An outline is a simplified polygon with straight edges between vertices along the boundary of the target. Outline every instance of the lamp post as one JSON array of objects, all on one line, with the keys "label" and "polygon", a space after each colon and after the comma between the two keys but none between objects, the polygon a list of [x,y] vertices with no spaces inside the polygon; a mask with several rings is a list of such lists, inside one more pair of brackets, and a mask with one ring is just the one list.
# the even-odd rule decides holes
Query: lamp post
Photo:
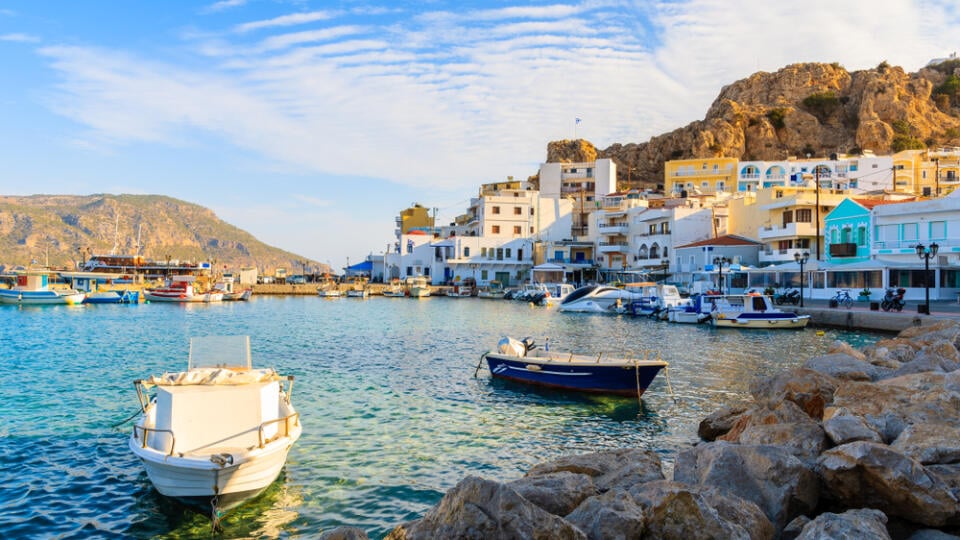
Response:
[{"label": "lamp post", "polygon": [[929,292],[929,263],[930,259],[936,256],[939,248],[938,244],[934,242],[927,246],[922,245],[924,244],[917,244],[916,249],[917,254],[924,262],[925,271],[924,273],[925,303],[921,312],[930,315]]},{"label": "lamp post", "polygon": [[804,266],[808,260],[810,255],[809,252],[800,252],[798,251],[794,253],[795,261],[799,264],[800,268],[800,307],[804,307]]},{"label": "lamp post", "polygon": [[728,257],[715,257],[713,260],[713,264],[718,266],[718,286],[720,295],[723,295],[723,280],[722,273],[723,265],[725,264],[729,265],[731,261]]}]

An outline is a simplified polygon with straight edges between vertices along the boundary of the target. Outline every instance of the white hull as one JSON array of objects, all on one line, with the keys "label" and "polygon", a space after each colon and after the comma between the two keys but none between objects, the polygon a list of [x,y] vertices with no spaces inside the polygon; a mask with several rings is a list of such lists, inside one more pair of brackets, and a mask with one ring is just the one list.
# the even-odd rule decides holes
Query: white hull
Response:
[{"label": "white hull", "polygon": [[[257,495],[275,481],[285,463],[288,452],[300,432],[298,427],[293,437],[283,437],[265,446],[248,451],[237,449],[230,452],[217,452],[213,454],[200,454],[182,457],[170,456],[149,447],[142,448],[139,440],[132,436],[129,442],[130,448],[141,461],[153,485],[162,495],[194,502],[189,499],[212,499],[215,495],[220,497],[219,507],[227,509]],[[226,454],[232,457],[233,463],[226,462],[221,466],[211,461],[211,455]]]},{"label": "white hull", "polygon": [[416,298],[427,297],[431,296],[431,292],[429,288],[412,287],[410,290],[410,297]]},{"label": "white hull", "polygon": [[669,310],[667,316],[667,321],[682,324],[699,324],[707,321],[710,317],[709,315],[693,311]]},{"label": "white hull", "polygon": [[739,328],[764,329],[800,329],[806,327],[810,319],[810,315],[798,315],[791,318],[756,318],[746,319],[734,317],[727,318],[713,317],[712,324],[716,327]]},{"label": "white hull", "polygon": [[184,294],[180,293],[166,293],[159,291],[152,291],[147,288],[144,292],[144,298],[152,302],[176,302],[183,303],[206,302],[219,302],[223,301],[223,293]]},{"label": "white hull", "polygon": [[85,296],[85,293],[74,291],[63,291],[63,292],[51,290],[45,291],[22,291],[14,289],[4,289],[0,291],[0,303],[9,304],[32,305],[51,305],[78,304],[82,303]]}]

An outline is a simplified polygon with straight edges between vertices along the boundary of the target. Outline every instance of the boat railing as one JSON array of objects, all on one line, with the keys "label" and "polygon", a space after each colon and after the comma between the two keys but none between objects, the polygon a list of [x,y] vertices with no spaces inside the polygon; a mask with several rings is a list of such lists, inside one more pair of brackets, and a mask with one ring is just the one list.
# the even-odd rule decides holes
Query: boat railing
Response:
[{"label": "boat railing", "polygon": [[290,430],[290,424],[291,420],[294,421],[294,425],[299,425],[299,413],[297,412],[290,415],[261,423],[258,432],[258,447],[262,449],[266,443],[274,439],[264,440],[264,430],[267,426],[280,423],[284,423],[284,429],[283,436],[289,436]]},{"label": "boat railing", "polygon": [[[137,425],[135,423],[134,428],[134,438],[140,440],[141,448],[147,448],[147,433],[165,433],[169,434],[171,443],[167,456],[173,456],[176,442],[175,436],[172,430],[155,428]],[[142,432],[142,437],[141,435],[137,432]]]}]

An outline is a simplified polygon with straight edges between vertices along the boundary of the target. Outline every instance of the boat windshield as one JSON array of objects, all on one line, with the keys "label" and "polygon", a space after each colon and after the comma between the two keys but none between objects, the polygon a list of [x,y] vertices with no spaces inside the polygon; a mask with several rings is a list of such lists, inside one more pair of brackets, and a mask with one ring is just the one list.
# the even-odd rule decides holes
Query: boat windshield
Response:
[{"label": "boat windshield", "polygon": [[191,337],[188,369],[201,368],[232,368],[248,369],[252,367],[249,336],[202,336],[204,337]]}]

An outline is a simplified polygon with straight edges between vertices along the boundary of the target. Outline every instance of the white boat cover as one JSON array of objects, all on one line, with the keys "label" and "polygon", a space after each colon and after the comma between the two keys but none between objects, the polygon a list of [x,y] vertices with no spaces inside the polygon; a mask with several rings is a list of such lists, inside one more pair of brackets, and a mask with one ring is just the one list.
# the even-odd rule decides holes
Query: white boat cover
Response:
[{"label": "white boat cover", "polygon": [[521,341],[508,337],[503,337],[498,343],[498,351],[502,354],[521,357],[525,356],[526,352],[526,347]]},{"label": "white boat cover", "polygon": [[165,373],[160,376],[153,376],[143,381],[144,387],[157,386],[217,385],[240,385],[281,380],[280,375],[272,368],[246,370],[238,371],[221,368],[197,368],[186,371],[170,373]]}]

